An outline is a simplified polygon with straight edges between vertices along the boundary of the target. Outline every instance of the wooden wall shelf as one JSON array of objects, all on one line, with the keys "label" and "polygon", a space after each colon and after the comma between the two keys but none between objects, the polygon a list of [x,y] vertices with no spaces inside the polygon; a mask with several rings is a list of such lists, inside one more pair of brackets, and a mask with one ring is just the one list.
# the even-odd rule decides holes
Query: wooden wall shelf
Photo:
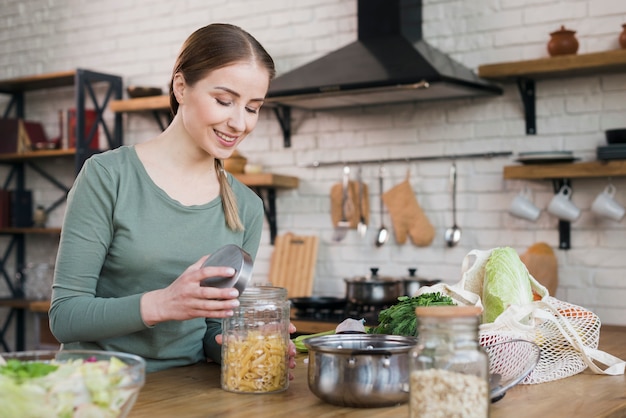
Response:
[{"label": "wooden wall shelf", "polygon": [[518,165],[504,166],[504,179],[538,179],[563,179],[582,178],[599,177],[626,176],[626,160],[613,160],[609,161],[595,161],[566,164]]},{"label": "wooden wall shelf", "polygon": [[626,70],[626,50],[612,50],[603,52],[558,56],[531,60],[482,65],[478,67],[478,75],[483,78],[492,79],[513,79],[518,77],[543,78],[589,74],[594,74],[613,71]]},{"label": "wooden wall shelf", "polygon": [[[569,183],[570,179],[579,178],[594,178],[603,177],[626,176],[626,160],[611,160],[609,161],[594,161],[564,164],[520,165],[505,166],[503,172],[504,179],[541,180],[552,180],[556,193],[565,183],[571,187]],[[559,249],[567,249],[571,248],[570,239],[571,226],[570,222],[559,220]]]},{"label": "wooden wall shelf", "polygon": [[525,112],[526,134],[531,135],[536,135],[535,84],[535,79],[594,74],[622,71],[626,70],[626,50],[612,50],[597,53],[566,55],[532,60],[483,65],[478,67],[478,76],[487,79],[507,81],[516,81]]},{"label": "wooden wall shelf", "polygon": [[45,158],[62,157],[72,156],[76,155],[76,148],[70,149],[64,149],[46,150],[34,151],[22,153],[0,153],[0,162],[5,161],[23,161],[41,158]]},{"label": "wooden wall shelf", "polygon": [[159,96],[144,97],[121,100],[115,100],[111,101],[109,107],[111,111],[120,113],[127,112],[139,112],[164,110],[169,110],[169,95],[161,95]]}]

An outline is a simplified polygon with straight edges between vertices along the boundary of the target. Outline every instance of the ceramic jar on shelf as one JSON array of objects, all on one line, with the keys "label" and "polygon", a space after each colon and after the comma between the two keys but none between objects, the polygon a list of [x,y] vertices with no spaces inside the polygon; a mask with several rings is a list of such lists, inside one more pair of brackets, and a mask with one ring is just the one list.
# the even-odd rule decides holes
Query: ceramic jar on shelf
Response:
[{"label": "ceramic jar on shelf", "polygon": [[626,49],[626,24],[623,24],[622,27],[623,29],[619,37],[619,42],[622,49]]},{"label": "ceramic jar on shelf", "polygon": [[575,36],[575,31],[566,29],[563,25],[559,30],[551,33],[551,37],[547,45],[548,53],[552,56],[575,54],[577,53],[579,46],[578,41]]}]

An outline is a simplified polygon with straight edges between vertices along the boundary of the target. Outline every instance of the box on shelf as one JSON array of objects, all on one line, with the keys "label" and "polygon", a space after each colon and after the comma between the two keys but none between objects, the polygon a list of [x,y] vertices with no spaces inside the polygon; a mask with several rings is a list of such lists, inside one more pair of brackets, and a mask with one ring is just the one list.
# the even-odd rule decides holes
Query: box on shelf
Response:
[{"label": "box on shelf", "polygon": [[[99,150],[98,116],[96,110],[87,109],[86,108],[84,118],[85,116],[84,138],[88,138],[88,137],[93,127],[94,133],[86,148],[93,150]],[[76,148],[77,118],[77,114],[76,109],[73,108],[68,110],[67,125],[67,133],[68,139],[67,148]]]},{"label": "box on shelf", "polygon": [[33,209],[32,192],[29,190],[14,190],[10,192],[11,199],[10,210],[11,226],[19,228],[26,227],[33,227]]},{"label": "box on shelf", "polygon": [[45,131],[41,123],[32,121],[27,121],[22,119],[8,118],[0,118],[0,153],[22,153],[30,151],[35,147],[35,144],[48,141]]},{"label": "box on shelf", "polygon": [[10,212],[11,204],[11,198],[10,191],[4,189],[0,189],[0,228],[6,228],[11,226],[11,216]]}]

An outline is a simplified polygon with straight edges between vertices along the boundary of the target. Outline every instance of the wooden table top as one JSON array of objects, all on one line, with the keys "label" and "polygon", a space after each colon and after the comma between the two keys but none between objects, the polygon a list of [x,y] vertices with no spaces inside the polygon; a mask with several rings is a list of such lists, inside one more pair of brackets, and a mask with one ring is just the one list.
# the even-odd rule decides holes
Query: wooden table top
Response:
[{"label": "wooden table top", "polygon": [[[206,417],[234,417],[248,416],[256,418],[284,418],[305,417],[330,418],[339,416],[349,418],[408,417],[408,405],[383,408],[344,408],[331,405],[320,400],[308,389],[306,355],[298,355],[294,379],[287,390],[281,393],[256,395],[228,393],[220,388],[219,368],[218,364],[200,364],[148,374],[146,383],[129,417],[136,418],[178,417],[183,418]],[[524,418],[532,416],[558,418],[607,418],[626,417],[626,375],[614,376],[595,375],[586,371],[575,376],[548,383],[532,385],[519,385],[508,392],[503,399],[491,405],[490,418]],[[626,328],[605,326],[601,330],[600,349],[626,360]]]}]

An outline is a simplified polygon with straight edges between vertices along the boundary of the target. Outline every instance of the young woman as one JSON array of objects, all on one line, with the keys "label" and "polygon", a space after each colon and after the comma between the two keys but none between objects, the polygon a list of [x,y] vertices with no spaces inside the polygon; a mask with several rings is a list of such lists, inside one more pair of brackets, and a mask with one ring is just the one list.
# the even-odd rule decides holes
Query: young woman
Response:
[{"label": "young woman", "polygon": [[225,267],[199,268],[209,254],[226,244],[237,244],[254,258],[258,250],[263,224],[263,208],[260,198],[223,169],[222,160],[228,158],[254,128],[270,82],[275,72],[272,58],[253,37],[238,27],[225,24],[212,24],[197,30],[184,43],[173,70],[170,87],[170,101],[174,118],[169,127],[155,139],[133,146],[124,146],[92,157],[86,161],[69,194],[56,265],[50,316],[51,330],[65,349],[92,349],[131,352],[146,358],[148,372],[207,360],[220,361],[221,319],[231,315],[238,304],[236,289],[222,289],[198,286],[201,280],[208,277],[234,275],[233,269]]}]

